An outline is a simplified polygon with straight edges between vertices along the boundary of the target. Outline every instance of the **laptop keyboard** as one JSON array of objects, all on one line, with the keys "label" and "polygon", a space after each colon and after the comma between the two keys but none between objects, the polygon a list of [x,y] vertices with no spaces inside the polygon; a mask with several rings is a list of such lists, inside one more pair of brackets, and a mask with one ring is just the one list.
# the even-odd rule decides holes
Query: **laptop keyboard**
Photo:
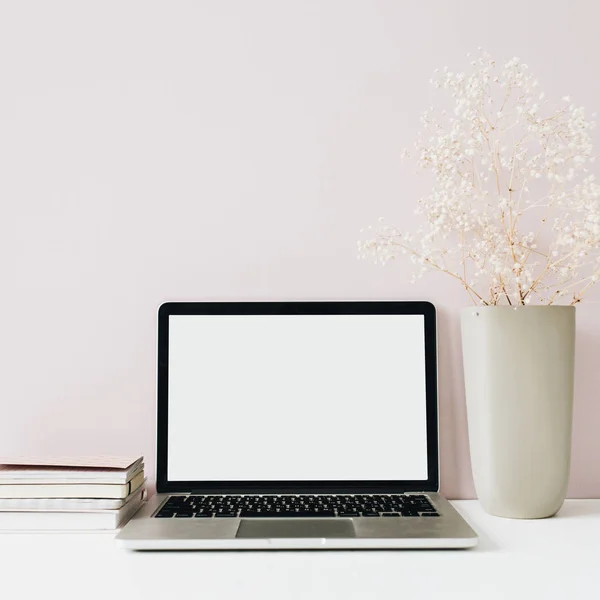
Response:
[{"label": "laptop keyboard", "polygon": [[321,517],[439,517],[438,513],[427,497],[423,495],[411,495],[392,494],[388,495],[205,495],[171,496],[154,517],[159,518],[218,518]]}]

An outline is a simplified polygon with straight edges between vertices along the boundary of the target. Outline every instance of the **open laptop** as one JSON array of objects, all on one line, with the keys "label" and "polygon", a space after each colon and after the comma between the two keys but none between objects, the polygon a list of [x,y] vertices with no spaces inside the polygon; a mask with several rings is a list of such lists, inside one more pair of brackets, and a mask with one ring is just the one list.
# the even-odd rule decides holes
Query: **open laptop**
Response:
[{"label": "open laptop", "polygon": [[115,538],[121,547],[140,550],[211,549],[467,548],[476,545],[477,535],[439,492],[435,307],[428,302],[368,302],[167,303],[160,307],[158,317],[158,404],[157,493]]}]

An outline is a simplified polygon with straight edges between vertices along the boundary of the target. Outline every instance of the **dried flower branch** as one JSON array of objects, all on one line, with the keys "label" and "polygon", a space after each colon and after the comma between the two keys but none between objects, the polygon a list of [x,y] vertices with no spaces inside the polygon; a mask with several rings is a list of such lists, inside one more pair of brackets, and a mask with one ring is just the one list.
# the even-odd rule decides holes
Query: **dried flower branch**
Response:
[{"label": "dried flower branch", "polygon": [[589,165],[595,161],[590,134],[596,122],[585,120],[584,109],[575,105],[565,96],[558,106],[551,106],[526,65],[515,57],[499,67],[486,52],[471,62],[472,73],[437,72],[431,83],[451,95],[455,112],[428,110],[420,116],[425,133],[419,135],[413,152],[404,151],[404,156],[416,158],[417,167],[431,172],[436,180],[431,194],[419,200],[417,212],[424,215],[426,224],[411,236],[381,219],[373,238],[358,242],[359,258],[373,258],[382,265],[404,252],[418,267],[415,279],[432,269],[447,273],[460,282],[475,303],[490,305],[505,303],[518,305],[531,303],[552,304],[565,296],[575,305],[600,277],[600,186],[589,172]]}]

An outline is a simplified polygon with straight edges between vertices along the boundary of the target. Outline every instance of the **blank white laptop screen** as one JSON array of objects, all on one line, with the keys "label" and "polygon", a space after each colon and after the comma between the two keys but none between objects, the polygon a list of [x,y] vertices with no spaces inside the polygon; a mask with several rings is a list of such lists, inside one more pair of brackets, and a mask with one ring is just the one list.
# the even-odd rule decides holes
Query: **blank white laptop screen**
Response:
[{"label": "blank white laptop screen", "polygon": [[169,317],[168,406],[168,454],[167,477],[171,481],[427,480],[427,461],[424,320],[423,315],[173,315]]}]

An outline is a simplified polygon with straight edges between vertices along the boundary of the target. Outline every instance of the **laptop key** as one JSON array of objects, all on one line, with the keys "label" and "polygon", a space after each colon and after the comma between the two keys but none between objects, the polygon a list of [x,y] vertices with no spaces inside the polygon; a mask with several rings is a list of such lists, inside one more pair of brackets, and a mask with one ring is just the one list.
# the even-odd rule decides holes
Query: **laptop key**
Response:
[{"label": "laptop key", "polygon": [[400,515],[399,513],[395,512],[385,512],[380,514],[382,515],[380,516],[387,517],[399,517]]},{"label": "laptop key", "polygon": [[423,513],[419,516],[424,517],[438,517],[439,515],[438,513],[426,512],[428,513]]},{"label": "laptop key", "polygon": [[161,510],[160,512],[156,514],[156,518],[172,518],[174,514],[174,512],[170,511],[165,511]]},{"label": "laptop key", "polygon": [[175,518],[190,518],[194,516],[194,513],[191,511],[179,511],[175,514]]},{"label": "laptop key", "polygon": [[186,500],[188,500],[184,497],[170,497],[166,503],[165,506],[176,507],[181,507],[186,505]]}]

